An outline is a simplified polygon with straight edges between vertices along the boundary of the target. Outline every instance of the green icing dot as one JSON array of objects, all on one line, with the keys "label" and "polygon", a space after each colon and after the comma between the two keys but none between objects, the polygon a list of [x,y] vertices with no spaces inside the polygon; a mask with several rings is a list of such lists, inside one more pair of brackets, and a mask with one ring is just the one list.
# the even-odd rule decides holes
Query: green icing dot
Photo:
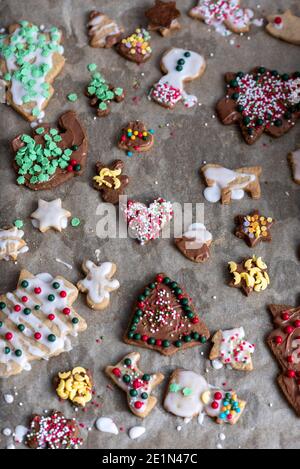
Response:
[{"label": "green icing dot", "polygon": [[14,226],[19,229],[20,229],[24,226],[24,222],[22,220],[18,219],[16,221],[15,219]]},{"label": "green icing dot", "polygon": [[183,395],[186,396],[190,396],[192,394],[192,390],[191,388],[185,387],[182,391]]},{"label": "green icing dot", "polygon": [[181,390],[181,386],[179,384],[175,383],[171,383],[169,387],[169,391],[172,392],[176,393],[177,392]]},{"label": "green icing dot", "polygon": [[87,67],[88,71],[93,72],[97,69],[97,65],[93,63],[90,64],[89,63]]}]

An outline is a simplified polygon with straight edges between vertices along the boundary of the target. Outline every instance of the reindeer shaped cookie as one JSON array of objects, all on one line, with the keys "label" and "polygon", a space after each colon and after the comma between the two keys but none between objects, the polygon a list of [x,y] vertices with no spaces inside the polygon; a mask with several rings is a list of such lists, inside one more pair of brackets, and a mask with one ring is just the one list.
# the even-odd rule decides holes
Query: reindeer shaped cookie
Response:
[{"label": "reindeer shaped cookie", "polygon": [[172,109],[179,101],[183,101],[184,105],[189,108],[195,105],[198,100],[196,96],[190,95],[184,89],[186,82],[192,81],[200,77],[205,72],[206,64],[204,57],[197,53],[188,50],[176,48],[172,48],[164,54],[161,63],[161,69],[165,75],[151,89],[150,96],[156,102],[164,107]]},{"label": "reindeer shaped cookie", "polygon": [[200,172],[203,176],[208,187],[204,191],[204,196],[206,200],[212,203],[215,203],[221,200],[221,204],[230,204],[231,200],[241,200],[247,191],[253,199],[259,199],[261,195],[261,190],[259,181],[259,177],[262,171],[261,167],[247,167],[238,169],[234,171],[223,167],[217,164],[206,164],[200,170]]}]

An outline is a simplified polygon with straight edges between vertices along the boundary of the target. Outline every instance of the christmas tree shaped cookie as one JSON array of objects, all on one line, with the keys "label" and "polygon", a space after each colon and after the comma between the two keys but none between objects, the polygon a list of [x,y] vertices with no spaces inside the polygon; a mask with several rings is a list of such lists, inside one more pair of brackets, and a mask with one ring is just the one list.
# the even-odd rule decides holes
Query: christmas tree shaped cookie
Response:
[{"label": "christmas tree shaped cookie", "polygon": [[17,288],[14,292],[0,296],[0,377],[8,377],[31,369],[31,361],[43,359],[47,360],[51,357],[72,349],[69,336],[75,336],[86,329],[86,322],[75,311],[72,307],[78,296],[78,291],[75,286],[60,276],[53,278],[50,274],[44,273],[35,276],[24,270],[21,273]]},{"label": "christmas tree shaped cookie", "polygon": [[174,355],[177,351],[203,344],[209,339],[210,335],[209,331],[205,324],[198,316],[190,298],[183,288],[176,282],[172,280],[164,274],[158,274],[153,282],[147,285],[139,296],[133,311],[133,315],[124,339],[126,343],[158,351],[164,355]]},{"label": "christmas tree shaped cookie", "polygon": [[228,125],[235,123],[240,125],[244,139],[249,144],[255,143],[264,132],[274,137],[279,137],[285,134],[293,127],[300,116],[300,72],[279,74],[277,70],[269,70],[263,67],[258,67],[249,73],[237,72],[239,73],[228,73],[224,76],[227,86],[226,96],[217,103],[217,110],[219,117],[223,124]]},{"label": "christmas tree shaped cookie", "polygon": [[300,307],[295,308],[285,305],[277,305],[271,304],[269,308],[272,315],[275,329],[269,336],[267,340],[268,345],[278,361],[282,371],[278,378],[278,383],[288,401],[300,418]]}]

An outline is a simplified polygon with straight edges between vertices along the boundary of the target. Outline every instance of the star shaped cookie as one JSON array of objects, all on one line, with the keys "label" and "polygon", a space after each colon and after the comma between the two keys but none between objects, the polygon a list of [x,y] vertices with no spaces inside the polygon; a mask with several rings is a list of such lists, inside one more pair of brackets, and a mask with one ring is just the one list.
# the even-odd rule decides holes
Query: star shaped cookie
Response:
[{"label": "star shaped cookie", "polygon": [[235,218],[235,222],[237,226],[235,232],[235,236],[241,239],[244,239],[246,243],[249,247],[254,247],[261,241],[265,241],[270,242],[272,238],[270,230],[275,221],[272,217],[266,217],[260,214],[258,210],[256,210],[251,213],[247,215],[239,215]]},{"label": "star shaped cookie", "polygon": [[68,222],[68,218],[71,217],[71,213],[68,211],[62,208],[62,203],[61,199],[57,199],[49,202],[39,199],[38,204],[38,209],[34,212],[31,215],[33,226],[39,229],[43,233],[47,232],[48,230],[53,229],[60,232],[67,227]]}]

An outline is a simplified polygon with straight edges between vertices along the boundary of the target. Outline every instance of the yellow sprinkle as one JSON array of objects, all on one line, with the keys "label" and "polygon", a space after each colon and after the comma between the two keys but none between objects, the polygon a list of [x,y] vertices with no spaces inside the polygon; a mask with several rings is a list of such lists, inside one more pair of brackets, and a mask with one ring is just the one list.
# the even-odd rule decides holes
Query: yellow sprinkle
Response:
[{"label": "yellow sprinkle", "polygon": [[268,219],[267,217],[267,221],[268,223],[272,223],[273,220],[270,216]]},{"label": "yellow sprinkle", "polygon": [[136,140],[136,138],[133,134],[133,136],[131,136],[131,140]]},{"label": "yellow sprinkle", "polygon": [[137,136],[138,135],[138,131],[134,131],[134,135]]}]

